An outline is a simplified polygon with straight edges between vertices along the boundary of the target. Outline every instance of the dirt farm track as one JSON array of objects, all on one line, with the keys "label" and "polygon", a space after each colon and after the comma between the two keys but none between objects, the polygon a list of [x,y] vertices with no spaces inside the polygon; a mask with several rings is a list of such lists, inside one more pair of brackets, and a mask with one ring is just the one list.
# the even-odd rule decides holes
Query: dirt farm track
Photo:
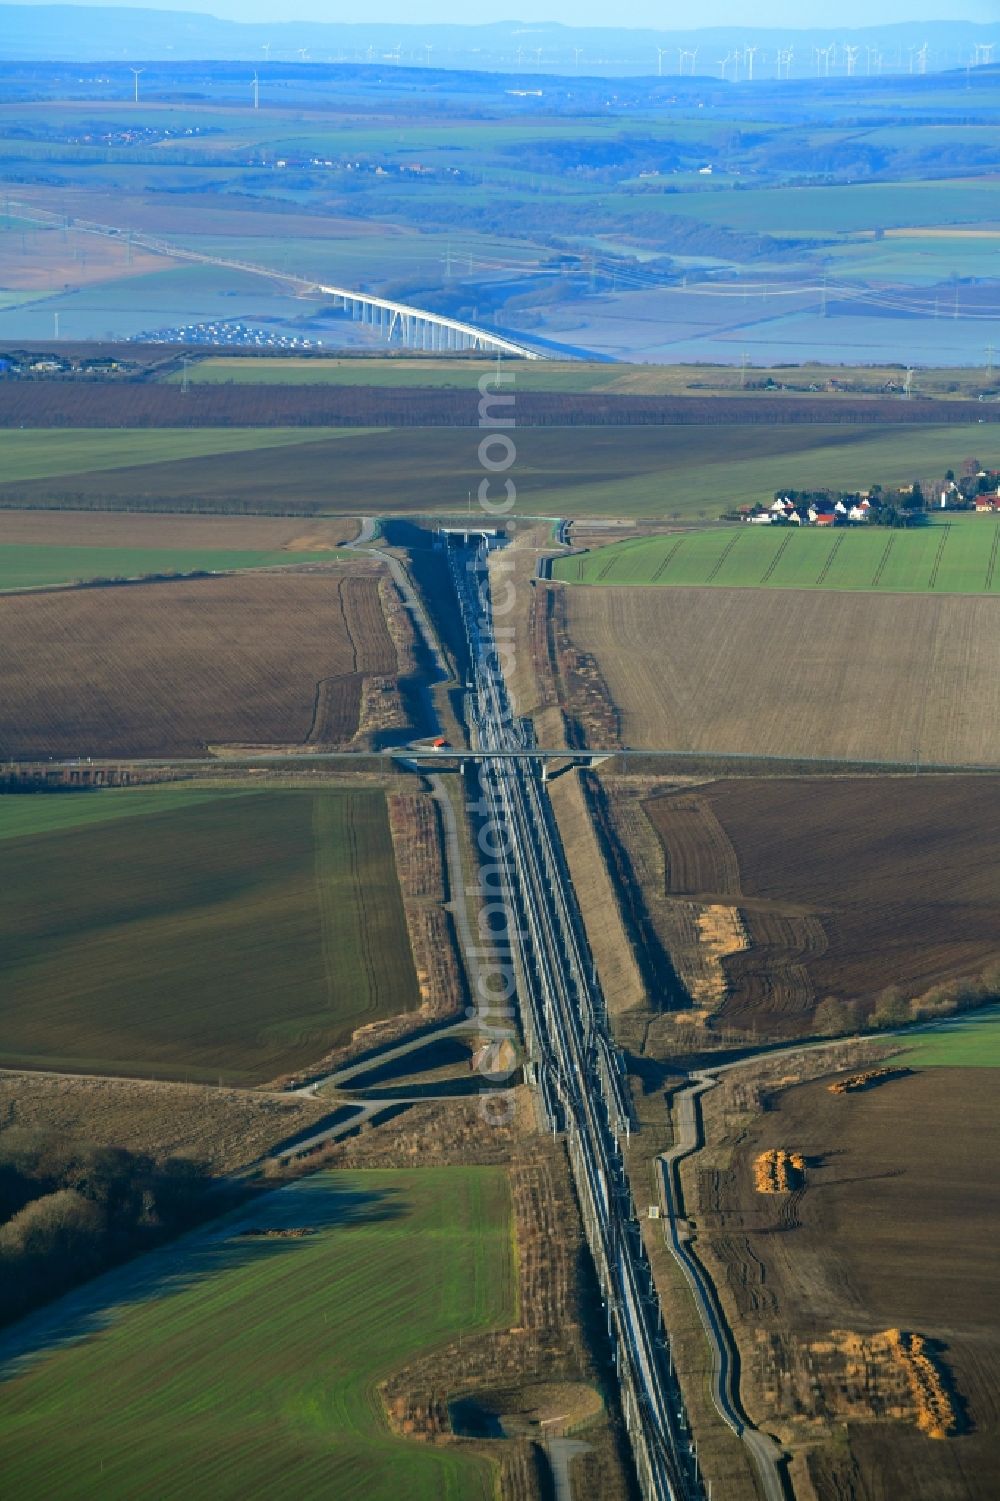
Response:
[{"label": "dirt farm track", "polygon": [[[1000,1459],[999,1320],[992,1267],[1000,1193],[994,1168],[998,1129],[994,1070],[937,1068],[901,1076],[859,1095],[835,1095],[822,1079],[781,1092],[740,1143],[730,1170],[700,1175],[698,1221],[739,1333],[751,1414],[768,1423],[791,1422],[803,1439],[815,1417],[845,1428],[848,1443],[829,1446],[810,1465],[820,1501],[984,1501],[993,1496]],[[908,1421],[874,1421],[850,1395],[840,1354],[850,1335],[871,1336],[891,1328],[920,1332],[928,1340],[953,1389],[959,1424],[957,1435],[935,1443]],[[753,1162],[767,1148],[791,1146],[806,1157],[806,1188],[794,1195],[762,1195],[753,1189]],[[890,1401],[876,1374],[868,1398]]]}]

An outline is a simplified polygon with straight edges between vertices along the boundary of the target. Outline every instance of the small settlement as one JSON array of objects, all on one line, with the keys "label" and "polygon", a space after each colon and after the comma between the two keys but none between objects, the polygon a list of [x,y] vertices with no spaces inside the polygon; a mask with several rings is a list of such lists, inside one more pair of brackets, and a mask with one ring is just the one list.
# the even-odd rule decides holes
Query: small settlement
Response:
[{"label": "small settlement", "polygon": [[940,483],[914,484],[886,489],[876,485],[869,490],[854,492],[784,490],[776,492],[772,500],[754,505],[743,505],[721,518],[756,525],[781,525],[827,527],[873,524],[894,526],[918,524],[927,512],[934,510],[1000,513],[1000,471],[982,468],[974,461],[968,461],[962,476],[957,479],[951,470]]}]

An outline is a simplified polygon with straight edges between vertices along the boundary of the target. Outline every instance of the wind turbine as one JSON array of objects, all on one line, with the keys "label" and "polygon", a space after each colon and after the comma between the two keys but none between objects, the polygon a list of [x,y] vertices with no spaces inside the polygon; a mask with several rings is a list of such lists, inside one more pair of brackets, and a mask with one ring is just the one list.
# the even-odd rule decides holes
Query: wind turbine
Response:
[{"label": "wind turbine", "polygon": [[752,82],[753,76],[754,57],[758,49],[755,45],[744,48],[744,61],[747,66],[747,75],[748,81]]},{"label": "wind turbine", "polygon": [[261,49],[264,53],[265,57],[265,62],[269,62],[270,52],[272,44],[268,42],[261,44]]},{"label": "wind turbine", "polygon": [[140,68],[129,67],[134,76],[134,100],[137,105],[139,101],[139,77],[145,70]]},{"label": "wind turbine", "polygon": [[849,77],[854,75],[857,59],[860,49],[857,45],[844,44],[844,49],[846,58],[847,74]]},{"label": "wind turbine", "polygon": [[259,109],[259,82],[258,73],[255,71],[252,78],[253,108],[255,111]]},{"label": "wind turbine", "polygon": [[668,49],[657,46],[656,49],[658,61],[657,74],[658,76],[662,76],[662,60]]},{"label": "wind turbine", "polygon": [[306,47],[299,47],[297,50],[301,63],[307,61],[309,57],[309,49]]},{"label": "wind turbine", "polygon": [[688,54],[691,64],[690,72],[693,77],[695,74],[695,67],[699,49],[695,48],[693,51],[689,51]]},{"label": "wind turbine", "polygon": [[430,67],[431,61],[431,55],[433,48],[433,43],[425,43],[424,48],[426,56],[426,66]]}]

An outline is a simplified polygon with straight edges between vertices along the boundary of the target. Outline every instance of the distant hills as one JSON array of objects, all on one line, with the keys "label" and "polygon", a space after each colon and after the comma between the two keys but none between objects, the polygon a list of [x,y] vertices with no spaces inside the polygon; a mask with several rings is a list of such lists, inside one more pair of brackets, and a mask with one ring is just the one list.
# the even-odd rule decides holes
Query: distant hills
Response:
[{"label": "distant hills", "polygon": [[1000,23],[985,25],[950,20],[895,24],[861,29],[777,30],[750,26],[668,31],[594,28],[514,21],[482,25],[281,22],[276,24],[246,24],[190,12],[72,5],[0,5],[0,59],[10,61],[48,60],[74,62],[230,60],[366,63],[505,72],[621,76],[698,74],[739,81],[939,71],[1000,61]]}]

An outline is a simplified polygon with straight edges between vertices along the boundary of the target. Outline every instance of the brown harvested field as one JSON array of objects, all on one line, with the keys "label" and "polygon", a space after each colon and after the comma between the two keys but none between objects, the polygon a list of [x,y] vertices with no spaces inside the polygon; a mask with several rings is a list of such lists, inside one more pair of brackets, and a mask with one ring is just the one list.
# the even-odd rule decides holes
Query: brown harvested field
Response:
[{"label": "brown harvested field", "polygon": [[379,578],[310,572],[243,575],[6,597],[0,601],[0,693],[4,706],[0,753],[13,758],[186,755],[224,744],[334,746],[349,742],[356,733],[365,676],[393,677],[398,671],[397,653],[383,613]]},{"label": "brown harvested field", "polygon": [[[991,1069],[934,1068],[896,1077],[867,1092],[833,1095],[822,1078],[772,1095],[770,1108],[737,1131],[732,1124],[714,1169],[694,1158],[685,1172],[685,1204],[698,1221],[698,1250],[713,1272],[742,1347],[744,1396],[753,1419],[782,1436],[799,1455],[816,1444],[809,1466],[818,1501],[977,1501],[995,1496],[1000,1460],[1000,1321],[995,1250],[1000,1220],[1000,1182],[994,1169],[1000,1136],[995,1078]],[[937,1441],[918,1430],[913,1390],[877,1336],[891,1329],[922,1335],[951,1395],[958,1432]],[[790,1194],[760,1194],[754,1186],[754,1158],[774,1148],[791,1149],[805,1156],[805,1186]],[[710,1142],[720,1128],[720,1115],[707,1115]]]},{"label": "brown harvested field", "polygon": [[622,588],[566,589],[565,611],[569,635],[576,649],[593,660],[622,719],[621,740],[630,746],[764,756],[979,765],[1000,763],[996,726],[1000,719],[1000,607],[993,599],[758,590]]},{"label": "brown harvested field", "polygon": [[[662,904],[696,913],[691,945],[705,947],[719,928],[702,914],[728,915],[741,938],[718,951],[724,980],[716,1010],[717,1022],[770,1035],[794,1035],[831,1021],[829,1003],[817,1019],[816,1006],[832,998],[854,1009],[841,1011],[844,1027],[864,1019],[891,986],[906,1003],[944,982],[978,975],[1000,961],[996,871],[1000,858],[1000,778],[927,775],[727,780],[650,797],[641,804],[659,837],[664,855]],[[680,974],[693,967],[684,953],[673,953]],[[667,928],[661,938],[680,947],[679,928]]]},{"label": "brown harvested field", "polygon": [[6,1124],[57,1132],[61,1138],[73,1138],[159,1157],[184,1156],[207,1162],[214,1172],[232,1172],[252,1162],[330,1113],[329,1104],[319,1100],[243,1090],[136,1080],[68,1077],[0,1070],[0,1116]]},{"label": "brown harvested field", "polygon": [[166,270],[181,263],[117,240],[68,228],[16,222],[13,227],[0,231],[0,286],[7,290],[48,292],[64,290]]},{"label": "brown harvested field", "polygon": [[47,510],[43,511],[0,511],[0,545],[67,546],[268,551],[313,552],[340,547],[356,539],[359,529],[357,521],[349,517],[303,522],[294,518],[196,515]]}]

